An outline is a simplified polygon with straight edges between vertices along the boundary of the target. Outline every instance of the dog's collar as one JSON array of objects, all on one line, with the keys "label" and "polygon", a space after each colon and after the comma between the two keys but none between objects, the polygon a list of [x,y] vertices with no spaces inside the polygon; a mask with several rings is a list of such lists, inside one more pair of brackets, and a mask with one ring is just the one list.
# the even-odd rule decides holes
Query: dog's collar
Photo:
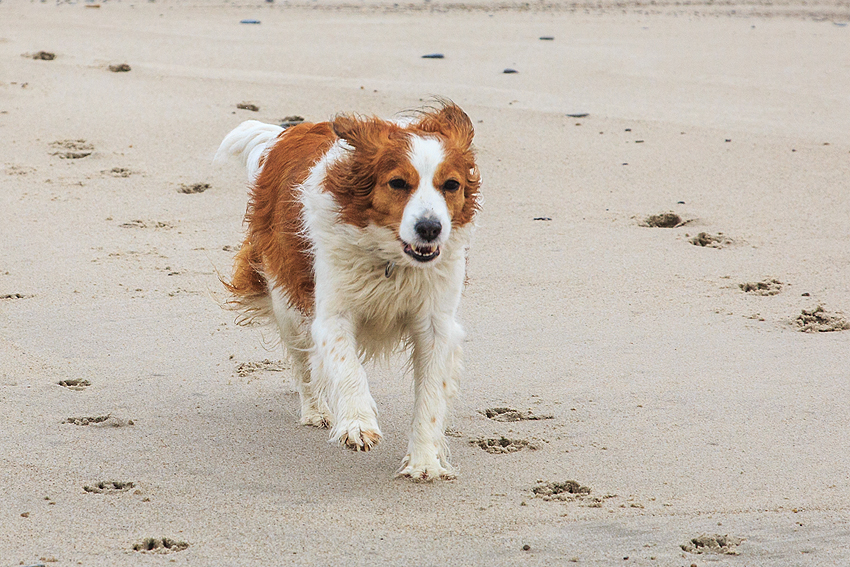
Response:
[{"label": "dog's collar", "polygon": [[391,261],[387,263],[385,270],[385,277],[388,278],[391,276],[394,271],[396,264]]}]

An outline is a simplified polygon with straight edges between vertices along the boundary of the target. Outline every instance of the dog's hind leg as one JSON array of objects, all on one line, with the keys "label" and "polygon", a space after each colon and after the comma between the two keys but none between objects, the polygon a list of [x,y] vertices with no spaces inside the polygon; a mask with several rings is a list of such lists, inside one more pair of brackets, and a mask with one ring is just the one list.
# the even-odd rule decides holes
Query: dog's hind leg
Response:
[{"label": "dog's hind leg", "polygon": [[288,346],[292,362],[295,382],[299,393],[301,407],[300,412],[300,424],[324,428],[329,427],[332,421],[330,412],[325,402],[319,398],[315,382],[311,376],[309,359],[310,355],[309,348],[305,348],[306,344],[312,345],[308,334],[304,339],[299,341],[299,346],[295,348]]},{"label": "dog's hind leg", "polygon": [[300,424],[320,427],[329,427],[331,420],[331,416],[326,404],[319,398],[316,385],[311,377],[309,357],[313,347],[309,320],[288,303],[284,294],[279,288],[272,288],[270,292],[275,319],[278,325],[282,342],[291,360],[295,385],[299,394],[300,402]]}]

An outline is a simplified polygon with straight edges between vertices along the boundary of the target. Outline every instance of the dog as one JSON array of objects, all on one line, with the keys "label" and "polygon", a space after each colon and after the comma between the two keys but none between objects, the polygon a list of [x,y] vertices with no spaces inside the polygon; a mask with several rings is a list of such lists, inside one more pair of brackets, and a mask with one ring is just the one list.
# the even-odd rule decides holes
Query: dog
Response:
[{"label": "dog", "polygon": [[231,294],[230,305],[241,312],[240,323],[263,319],[276,324],[291,362],[300,399],[300,423],[330,429],[330,441],[358,451],[368,451],[382,440],[375,402],[370,392],[364,365],[370,359],[385,358],[402,348],[409,349],[415,400],[407,453],[396,475],[418,480],[454,479],[445,432],[449,402],[457,393],[462,367],[463,330],[456,317],[465,281],[468,249],[480,203],[480,176],[473,146],[474,129],[470,118],[454,103],[440,100],[437,106],[396,121],[340,113],[330,122],[296,124],[286,129],[252,120],[241,124],[224,138],[216,157],[240,156],[249,173],[250,195],[245,218],[246,236],[235,258],[232,279],[222,281]]}]

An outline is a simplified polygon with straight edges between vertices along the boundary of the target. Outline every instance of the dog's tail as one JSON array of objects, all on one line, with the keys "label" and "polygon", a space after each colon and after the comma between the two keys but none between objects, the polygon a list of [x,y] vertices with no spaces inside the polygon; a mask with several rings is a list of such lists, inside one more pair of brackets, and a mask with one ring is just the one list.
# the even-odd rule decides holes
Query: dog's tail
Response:
[{"label": "dog's tail", "polygon": [[249,120],[242,123],[230,132],[223,140],[215,156],[214,161],[220,161],[229,156],[238,156],[247,169],[249,180],[254,181],[261,170],[264,153],[273,146],[277,138],[283,131],[282,127],[253,120]]}]

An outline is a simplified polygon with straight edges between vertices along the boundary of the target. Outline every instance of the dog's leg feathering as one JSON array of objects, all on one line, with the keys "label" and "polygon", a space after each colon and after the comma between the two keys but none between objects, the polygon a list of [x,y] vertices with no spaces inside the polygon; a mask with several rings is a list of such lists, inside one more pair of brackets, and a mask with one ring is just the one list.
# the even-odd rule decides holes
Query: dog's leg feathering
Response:
[{"label": "dog's leg feathering", "polygon": [[334,419],[330,435],[330,442],[335,442],[357,451],[369,451],[380,442],[382,435],[377,422],[377,408],[369,390],[366,374],[358,356],[352,323],[342,316],[323,318],[317,317],[312,326],[312,332],[315,345],[311,360],[312,372],[315,379],[319,380],[319,397],[327,399]]},{"label": "dog's leg feathering", "polygon": [[438,315],[420,323],[413,332],[414,346],[413,359],[415,402],[408,451],[396,476],[419,480],[452,479],[456,476],[453,467],[448,463],[449,451],[445,436],[445,429],[449,401],[457,392],[459,377],[462,367],[462,352],[461,345],[463,331],[452,317]]},{"label": "dog's leg feathering", "polygon": [[300,424],[324,428],[330,426],[331,418],[327,405],[317,396],[317,389],[311,376],[309,354],[313,349],[313,345],[309,321],[298,310],[291,306],[285,292],[271,277],[268,288],[272,303],[272,307],[279,330],[282,342],[292,362],[293,378],[300,397]]}]

